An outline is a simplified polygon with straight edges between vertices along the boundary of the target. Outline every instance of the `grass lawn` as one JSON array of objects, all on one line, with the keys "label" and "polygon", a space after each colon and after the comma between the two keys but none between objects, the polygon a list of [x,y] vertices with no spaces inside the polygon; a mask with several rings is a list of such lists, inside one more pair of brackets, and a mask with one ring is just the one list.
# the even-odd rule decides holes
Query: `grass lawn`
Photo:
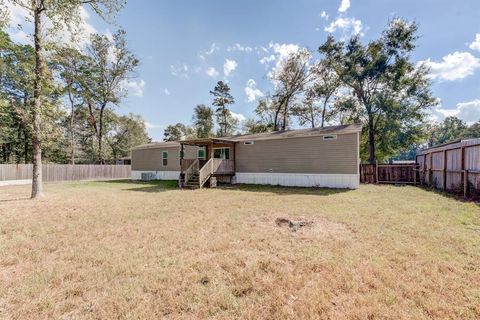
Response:
[{"label": "grass lawn", "polygon": [[[189,191],[175,189],[175,183],[83,182],[46,185],[47,198],[37,201],[28,200],[29,186],[0,187],[0,318],[11,319],[208,319],[480,319],[480,208],[477,204],[460,202],[440,194],[411,187],[363,186],[356,191],[297,189],[247,186]],[[274,223],[278,217],[315,222],[294,232]]]}]

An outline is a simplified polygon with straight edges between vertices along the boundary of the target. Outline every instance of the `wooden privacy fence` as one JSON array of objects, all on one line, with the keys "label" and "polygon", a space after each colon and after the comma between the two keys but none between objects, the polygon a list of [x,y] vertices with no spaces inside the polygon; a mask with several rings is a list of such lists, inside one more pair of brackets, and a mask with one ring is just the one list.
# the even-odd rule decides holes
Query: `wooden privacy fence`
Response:
[{"label": "wooden privacy fence", "polygon": [[360,183],[374,183],[397,184],[416,184],[417,180],[416,171],[417,165],[413,164],[360,164]]},{"label": "wooden privacy fence", "polygon": [[[74,165],[52,164],[43,164],[42,169],[43,181],[67,181],[92,180],[126,179],[131,177],[131,165]],[[32,179],[32,164],[0,164],[0,181],[15,180],[23,180]]]},{"label": "wooden privacy fence", "polygon": [[471,194],[478,195],[480,191],[480,139],[470,139],[447,144],[421,151],[416,157],[416,161],[419,166],[419,177],[421,185],[427,185],[450,192],[463,193],[465,197]]}]

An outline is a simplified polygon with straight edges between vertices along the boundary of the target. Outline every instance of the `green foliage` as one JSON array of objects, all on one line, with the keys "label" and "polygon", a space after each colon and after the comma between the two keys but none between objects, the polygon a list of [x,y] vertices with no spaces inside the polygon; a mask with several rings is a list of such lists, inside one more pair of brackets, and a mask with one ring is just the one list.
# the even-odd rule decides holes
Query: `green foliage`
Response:
[{"label": "green foliage", "polygon": [[451,116],[444,119],[444,121],[439,125],[433,128],[432,129],[432,145],[436,145],[461,139],[465,136],[468,127],[465,122],[460,119],[456,117]]},{"label": "green foliage", "polygon": [[362,137],[362,159],[367,160],[372,163],[376,160],[383,160],[421,139],[425,121],[426,111],[437,103],[430,91],[430,82],[427,76],[428,70],[423,66],[416,67],[410,60],[410,54],[415,48],[415,43],[418,38],[418,26],[414,23],[408,23],[400,19],[393,19],[379,39],[370,41],[367,45],[362,44],[358,36],[353,37],[346,42],[336,41],[331,35],[319,49],[326,63],[337,75],[342,85],[349,89],[353,98],[348,103],[340,104],[336,111],[341,112],[347,122],[360,122],[364,124],[364,129]]},{"label": "green foliage", "polygon": [[235,130],[238,125],[238,121],[232,116],[230,111],[227,106],[235,103],[234,97],[230,93],[230,87],[224,81],[219,81],[216,85],[213,91],[210,91],[210,94],[214,97],[212,105],[218,108],[215,111],[218,126],[219,126],[218,134],[217,135],[221,137],[233,134]]},{"label": "green foliage", "polygon": [[214,122],[213,118],[214,114],[213,110],[209,107],[202,104],[196,106],[194,110],[193,121],[193,128],[195,132],[197,138],[207,138],[212,136],[213,134]]},{"label": "green foliage", "polygon": [[194,130],[188,126],[185,125],[181,123],[178,123],[174,125],[169,125],[165,128],[164,133],[164,141],[174,141],[183,140],[194,137]]}]

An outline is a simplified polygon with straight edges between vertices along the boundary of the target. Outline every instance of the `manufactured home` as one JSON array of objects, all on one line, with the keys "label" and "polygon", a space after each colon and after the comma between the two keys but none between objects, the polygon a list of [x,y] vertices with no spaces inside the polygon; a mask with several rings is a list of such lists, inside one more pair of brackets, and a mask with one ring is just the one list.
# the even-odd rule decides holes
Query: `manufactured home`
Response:
[{"label": "manufactured home", "polygon": [[152,143],[135,147],[132,151],[132,179],[139,180],[161,179],[179,180],[179,186],[198,187],[208,185],[215,186],[216,182],[311,187],[347,188],[356,189],[359,184],[359,149],[361,125],[343,125],[319,128],[292,130],[214,138],[195,139],[170,142]]}]

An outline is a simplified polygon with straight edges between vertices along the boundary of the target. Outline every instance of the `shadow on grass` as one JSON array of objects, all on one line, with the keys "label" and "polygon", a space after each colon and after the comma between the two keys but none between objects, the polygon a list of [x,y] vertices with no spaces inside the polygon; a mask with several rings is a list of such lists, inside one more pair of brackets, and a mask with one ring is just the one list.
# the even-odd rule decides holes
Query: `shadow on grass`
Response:
[{"label": "shadow on grass", "polygon": [[309,195],[326,196],[338,194],[353,191],[352,189],[338,189],[328,188],[306,187],[291,187],[264,185],[239,184],[237,185],[223,185],[219,186],[218,190],[230,190],[246,192],[262,192],[273,193],[279,195],[290,195],[294,194],[305,195]]},{"label": "shadow on grass", "polygon": [[163,192],[176,189],[178,188],[178,181],[174,180],[161,180],[143,181],[121,180],[112,180],[110,181],[102,181],[101,183],[113,184],[124,185],[128,185],[128,188],[124,188],[121,190],[140,192],[154,193]]},{"label": "shadow on grass", "polygon": [[[274,193],[280,195],[284,195],[299,194],[310,195],[327,196],[352,191],[354,190],[348,189],[316,188],[317,187],[289,187],[265,185],[241,184],[236,185],[222,184],[216,189],[220,191],[231,191],[254,192],[263,192]],[[98,181],[95,183],[118,185],[124,185],[128,188],[122,188],[122,190],[140,192],[155,193],[169,191],[178,189],[178,181],[174,180],[161,180],[143,181],[121,180],[111,180],[109,181]]]},{"label": "shadow on grass", "polygon": [[24,197],[20,198],[6,199],[0,199],[0,203],[5,202],[11,202],[22,201],[29,200],[32,198],[28,197]]}]

